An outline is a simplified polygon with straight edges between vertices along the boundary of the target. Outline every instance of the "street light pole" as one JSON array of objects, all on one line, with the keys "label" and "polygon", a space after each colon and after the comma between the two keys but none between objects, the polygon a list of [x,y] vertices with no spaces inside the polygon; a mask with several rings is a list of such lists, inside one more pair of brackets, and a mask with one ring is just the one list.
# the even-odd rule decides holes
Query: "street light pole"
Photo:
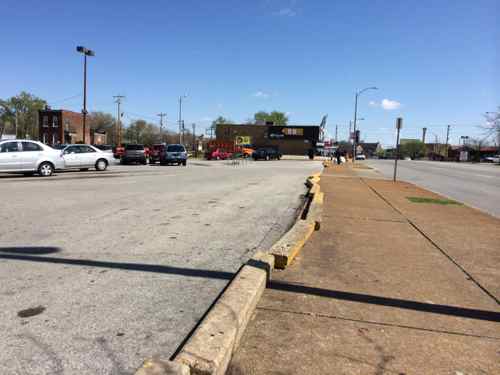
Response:
[{"label": "street light pole", "polygon": [[87,109],[86,105],[87,83],[87,56],[95,56],[95,52],[82,46],[78,46],[77,45],[76,50],[84,55],[84,80],[83,84],[84,88],[83,108],[82,112],[83,118],[83,143],[86,143],[86,123]]},{"label": "street light pole", "polygon": [[179,143],[182,144],[183,144],[183,140],[184,126],[182,119],[182,101],[184,98],[188,98],[186,94],[179,96]]},{"label": "street light pole", "polygon": [[[375,87],[367,87],[360,91],[357,91],[355,95],[355,102],[354,117],[353,130],[353,134],[356,135],[357,125],[357,115],[358,99],[360,95],[364,92],[368,90],[376,90],[379,88]],[[357,148],[356,141],[356,136],[354,136],[353,143],[353,163],[355,162],[356,154],[356,146]]]}]

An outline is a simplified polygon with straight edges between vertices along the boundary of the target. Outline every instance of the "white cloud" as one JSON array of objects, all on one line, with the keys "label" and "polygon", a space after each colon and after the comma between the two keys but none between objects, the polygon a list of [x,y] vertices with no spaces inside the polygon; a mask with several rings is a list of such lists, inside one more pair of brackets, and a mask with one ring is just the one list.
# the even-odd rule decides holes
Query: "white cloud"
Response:
[{"label": "white cloud", "polygon": [[268,93],[263,91],[257,91],[251,96],[258,98],[266,99],[270,97],[272,95]]},{"label": "white cloud", "polygon": [[283,8],[273,13],[274,15],[278,16],[289,17],[293,17],[297,14],[295,10],[291,9],[293,8],[285,7],[287,8]]},{"label": "white cloud", "polygon": [[401,107],[401,103],[395,100],[383,99],[381,103],[381,107],[386,110],[393,110],[397,109]]}]

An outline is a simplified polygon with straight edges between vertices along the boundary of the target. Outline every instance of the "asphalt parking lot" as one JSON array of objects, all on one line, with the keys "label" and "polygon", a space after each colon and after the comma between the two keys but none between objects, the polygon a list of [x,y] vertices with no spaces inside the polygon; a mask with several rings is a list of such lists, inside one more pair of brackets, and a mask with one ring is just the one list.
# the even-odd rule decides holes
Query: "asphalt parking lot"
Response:
[{"label": "asphalt parking lot", "polygon": [[234,273],[254,252],[275,242],[290,225],[301,202],[306,177],[322,168],[320,162],[282,160],[269,162],[246,162],[236,165],[223,161],[191,161],[187,167],[135,166],[112,166],[107,172],[60,172],[49,178],[0,175],[1,217],[0,238],[0,332],[0,374],[132,374],[145,358],[153,356],[170,357],[203,315]]}]

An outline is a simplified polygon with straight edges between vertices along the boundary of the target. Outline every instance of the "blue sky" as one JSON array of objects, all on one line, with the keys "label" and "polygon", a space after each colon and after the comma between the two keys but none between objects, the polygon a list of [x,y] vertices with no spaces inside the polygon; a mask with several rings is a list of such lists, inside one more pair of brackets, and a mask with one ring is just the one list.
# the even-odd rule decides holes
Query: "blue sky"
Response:
[{"label": "blue sky", "polygon": [[65,1],[3,0],[0,9],[2,16],[0,75],[0,97],[5,98],[26,90],[46,99],[54,107],[81,110],[82,59],[75,51],[75,45],[83,45],[96,50],[96,56],[89,61],[89,110],[116,111],[112,96],[118,94],[126,95],[123,105],[126,121],[141,116],[150,121],[158,121],[157,113],[166,111],[171,129],[177,119],[177,101],[180,94],[188,93],[183,110],[186,124],[197,123],[198,128],[205,128],[213,118],[222,115],[240,123],[259,110],[280,110],[288,113],[292,124],[318,124],[323,114],[329,114],[328,125],[331,135],[338,123],[340,138],[345,138],[352,117],[355,90],[374,85],[380,90],[366,92],[360,97],[359,116],[366,119],[360,122],[363,140],[394,143],[394,124],[397,116],[404,117],[403,138],[421,137],[421,127],[428,127],[428,139],[444,140],[447,124],[452,125],[451,140],[456,144],[459,136],[481,134],[475,126],[484,123],[483,112],[495,110],[500,104],[499,2],[494,0],[415,1],[405,0],[312,1],[298,0],[213,1]]}]

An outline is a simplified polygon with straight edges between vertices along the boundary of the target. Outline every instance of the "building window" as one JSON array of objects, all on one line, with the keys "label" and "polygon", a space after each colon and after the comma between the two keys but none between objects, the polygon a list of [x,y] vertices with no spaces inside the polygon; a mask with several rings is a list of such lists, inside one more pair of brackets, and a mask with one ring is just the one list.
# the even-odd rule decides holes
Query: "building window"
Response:
[{"label": "building window", "polygon": [[53,116],[52,119],[52,123],[53,127],[58,127],[59,125],[58,117],[57,116]]},{"label": "building window", "polygon": [[44,115],[42,119],[43,128],[44,127],[48,127],[48,116],[46,115]]},{"label": "building window", "polygon": [[55,145],[57,140],[56,134],[52,134],[52,145]]},{"label": "building window", "polygon": [[70,129],[70,123],[69,119],[66,119],[64,122],[64,129],[67,131],[71,130]]},{"label": "building window", "polygon": [[43,133],[42,140],[43,143],[46,144],[47,144],[47,133]]}]

